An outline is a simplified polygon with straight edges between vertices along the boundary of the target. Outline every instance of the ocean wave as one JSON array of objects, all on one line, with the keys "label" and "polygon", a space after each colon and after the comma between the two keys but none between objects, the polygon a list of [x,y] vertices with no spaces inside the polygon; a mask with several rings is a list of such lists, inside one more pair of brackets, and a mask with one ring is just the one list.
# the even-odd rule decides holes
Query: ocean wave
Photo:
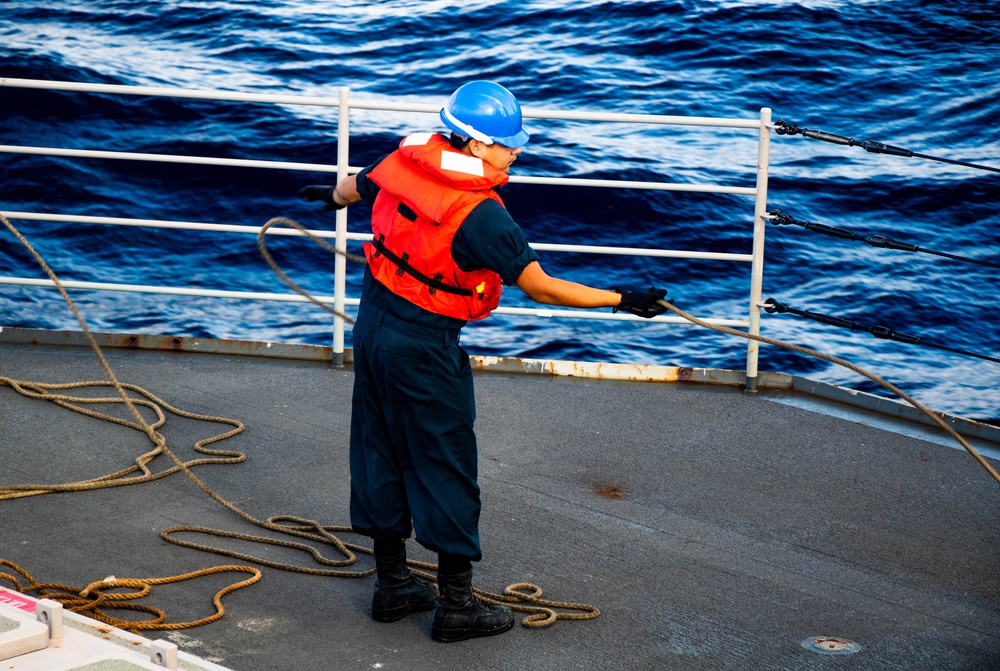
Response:
[{"label": "ocean wave", "polygon": [[[468,78],[495,78],[515,91],[525,108],[756,118],[765,106],[790,123],[948,159],[990,164],[1000,152],[1000,99],[994,69],[1000,50],[991,38],[998,25],[989,8],[954,2],[915,5],[829,0],[798,2],[549,2],[346,2],[330,7],[294,0],[253,5],[209,0],[158,7],[132,0],[90,4],[7,0],[0,77],[326,96],[348,85],[354,97],[438,104]],[[769,205],[797,218],[998,263],[1000,183],[993,174],[939,161],[883,155],[795,136],[771,134]],[[990,316],[996,309],[996,268],[872,246],[772,224],[767,227],[764,294],[795,307],[865,322],[996,357],[1000,347]],[[337,109],[41,91],[0,87],[5,116],[0,143],[331,164],[337,160]],[[0,209],[262,226],[271,216],[290,216],[311,227],[332,228],[332,219],[294,196],[303,183],[329,183],[332,174],[5,154]],[[510,184],[501,194],[532,242],[749,253],[753,200],[740,196]],[[756,131],[573,122],[527,118],[532,137],[513,174],[754,186],[757,158]],[[17,221],[66,279],[288,292],[260,259],[253,236]],[[498,316],[468,328],[462,340],[473,353],[735,368],[745,365],[746,342],[693,328]],[[329,344],[330,317],[311,305],[75,291],[96,328],[202,337],[251,338]],[[942,409],[989,419],[1000,415],[995,364],[830,327],[788,315],[765,315],[764,333],[844,355],[889,374]],[[736,319],[748,311],[749,264],[541,252],[548,272],[598,286],[667,286],[680,306],[702,316]],[[385,154],[410,130],[441,130],[435,114],[358,112],[351,120],[350,164],[359,168]],[[76,325],[54,291],[7,287],[0,296],[0,322],[61,330]],[[315,293],[332,294],[332,259],[302,239],[270,242],[287,272]],[[763,347],[760,369],[796,372],[878,393],[853,373],[775,348]],[[41,273],[20,245],[0,245],[0,272],[40,278]],[[348,224],[355,233],[369,230],[368,213],[352,208]],[[505,293],[504,306],[530,306],[527,298],[514,288]],[[347,292],[358,295],[361,269],[350,268]]]}]

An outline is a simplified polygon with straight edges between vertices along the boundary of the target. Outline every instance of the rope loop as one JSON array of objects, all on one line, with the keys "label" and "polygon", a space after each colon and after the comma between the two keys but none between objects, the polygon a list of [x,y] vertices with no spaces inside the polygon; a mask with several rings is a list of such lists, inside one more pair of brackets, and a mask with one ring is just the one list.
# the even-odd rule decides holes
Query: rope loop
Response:
[{"label": "rope loop", "polygon": [[273,568],[312,575],[339,577],[363,577],[373,575],[376,569],[349,571],[334,569],[325,569],[288,564],[244,553],[180,539],[174,535],[178,533],[198,533],[216,537],[235,539],[265,545],[269,545],[299,550],[310,555],[317,563],[326,566],[344,567],[354,565],[357,560],[356,555],[341,541],[330,534],[330,543],[343,553],[345,558],[338,560],[325,557],[312,545],[268,537],[226,531],[196,526],[175,526],[162,531],[161,536],[164,540],[176,545],[246,561]]},{"label": "rope loop", "polygon": [[[112,576],[93,583],[82,589],[64,585],[38,582],[23,568],[11,561],[0,558],[0,565],[11,569],[17,574],[0,573],[0,580],[8,580],[17,591],[26,594],[37,593],[39,598],[54,600],[70,611],[82,614],[120,629],[136,634],[143,630],[177,630],[191,628],[214,622],[226,614],[221,598],[232,592],[254,584],[262,577],[261,570],[247,566],[218,566],[169,577],[138,579],[119,579]],[[149,595],[155,586],[191,580],[210,575],[227,572],[248,573],[251,577],[230,584],[218,591],[212,599],[215,612],[208,616],[187,622],[167,623],[167,614],[162,609],[148,605],[129,602]],[[144,620],[116,617],[108,612],[114,610],[143,613],[154,616]],[[125,593],[108,591],[123,588],[137,590]]]},{"label": "rope loop", "polygon": [[[522,582],[508,585],[501,595],[474,588],[474,594],[484,602],[496,605],[504,605],[515,611],[529,613],[520,623],[527,628],[538,628],[550,626],[560,619],[573,620],[583,620],[597,618],[600,614],[599,608],[579,603],[558,601],[541,598],[543,593],[541,588],[531,583]],[[559,610],[581,611],[577,612],[556,612]]]},{"label": "rope loop", "polygon": [[288,286],[297,293],[324,310],[349,323],[354,323],[354,319],[318,300],[294,281],[284,272],[273,258],[266,246],[265,234],[271,227],[281,225],[298,230],[314,242],[336,255],[344,256],[348,260],[363,264],[367,263],[365,257],[351,254],[337,248],[312,233],[305,227],[294,220],[286,217],[274,217],[266,222],[257,235],[257,245],[259,252],[275,274]]}]

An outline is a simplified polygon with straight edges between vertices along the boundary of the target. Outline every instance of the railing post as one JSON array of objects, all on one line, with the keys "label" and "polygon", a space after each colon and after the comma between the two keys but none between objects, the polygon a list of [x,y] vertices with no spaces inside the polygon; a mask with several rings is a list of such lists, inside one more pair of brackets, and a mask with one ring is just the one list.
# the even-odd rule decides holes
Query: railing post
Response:
[{"label": "railing post", "polygon": [[[337,168],[336,178],[338,183],[348,176],[349,156],[349,139],[350,135],[349,120],[350,111],[349,107],[350,91],[349,87],[339,87]],[[344,314],[346,283],[346,257],[342,254],[337,254],[335,258],[334,309],[340,314]],[[344,366],[345,320],[338,316],[334,316],[334,326],[332,352],[332,363],[336,366]],[[347,233],[347,207],[336,212],[336,229],[335,248],[346,253]]]},{"label": "railing post", "polygon": [[[760,116],[753,238],[750,296],[748,321],[749,325],[748,332],[752,335],[760,335],[760,307],[762,292],[762,285],[765,231],[767,220],[766,216],[771,115],[772,110],[768,108],[761,108]],[[748,340],[745,390],[752,392],[757,391],[758,375],[758,361],[759,343],[755,340]]]}]

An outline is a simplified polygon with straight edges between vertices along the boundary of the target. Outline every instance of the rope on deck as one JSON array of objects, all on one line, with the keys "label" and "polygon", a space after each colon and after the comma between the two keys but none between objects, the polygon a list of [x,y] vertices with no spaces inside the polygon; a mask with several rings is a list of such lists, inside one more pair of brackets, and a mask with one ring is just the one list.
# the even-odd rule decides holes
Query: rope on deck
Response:
[{"label": "rope on deck", "polygon": [[[0,579],[8,582],[18,591],[29,595],[34,593],[41,599],[50,599],[62,604],[64,608],[137,635],[143,630],[178,630],[200,626],[221,619],[226,613],[221,600],[225,595],[253,584],[261,579],[263,573],[258,569],[246,566],[217,566],[170,577],[137,579],[118,579],[113,576],[95,582],[82,589],[55,583],[40,583],[25,570],[14,562],[0,559],[0,567],[10,568],[14,573],[0,572]],[[153,606],[127,602],[147,596],[154,586],[175,583],[215,574],[227,572],[240,572],[252,574],[250,578],[230,584],[217,592],[213,598],[215,613],[200,619],[186,622],[166,623],[167,612]],[[152,614],[152,619],[138,620],[119,617],[109,614],[114,609]],[[123,588],[130,588],[138,591],[124,593],[114,591]]]},{"label": "rope on deck", "polygon": [[[50,385],[0,378],[0,382],[29,397],[50,400],[68,409],[143,431],[156,447],[138,458],[134,466],[94,479],[60,485],[25,485],[0,488],[0,500],[61,491],[78,491],[145,482],[181,471],[216,502],[245,520],[268,530],[300,537],[334,546],[345,558],[337,561],[324,557],[312,545],[192,526],[171,527],[160,533],[165,540],[175,544],[253,562],[270,567],[316,575],[358,577],[372,575],[376,570],[352,571],[295,566],[175,538],[176,533],[198,533],[298,549],[309,552],[318,563],[329,566],[348,566],[357,562],[354,552],[373,553],[370,549],[341,541],[333,532],[350,531],[350,527],[324,526],[318,522],[284,515],[260,521],[214,492],[192,472],[191,467],[207,463],[238,463],[246,459],[242,453],[208,449],[204,446],[242,433],[243,424],[235,420],[187,413],[172,407],[140,387],[119,383],[82,317],[51,268],[15,227],[0,213],[0,219],[25,246],[55,284],[78,321],[110,381]],[[152,585],[184,580],[214,572],[231,571],[256,572],[256,576],[221,590],[215,597],[216,614],[189,623],[167,623],[164,611],[140,604],[120,604],[114,607],[151,613],[155,618],[140,623],[114,618],[113,626],[128,630],[145,629],[175,629],[198,626],[221,618],[224,613],[221,596],[259,580],[260,571],[248,566],[222,566],[171,578],[110,580],[112,586],[139,589],[131,595],[109,595],[99,587],[108,581],[93,583],[83,590],[57,585],[41,585],[17,566],[0,558],[0,565],[9,565],[29,581],[29,589],[51,590],[50,594],[74,603],[69,609],[79,608],[110,618],[104,611],[109,601],[141,598],[149,593]],[[560,619],[592,619],[601,613],[595,606],[542,599],[542,590],[531,583],[514,583],[498,594],[476,589],[476,595],[484,601],[527,613],[521,625],[531,628],[547,627]],[[719,332],[778,346],[841,365],[874,381],[914,406],[951,435],[1000,483],[1000,475],[943,419],[885,380],[845,360],[809,348],[708,323],[689,314],[664,300],[660,304],[692,323]],[[159,430],[166,420],[161,405],[179,416],[233,424],[233,430],[196,443],[197,450],[217,457],[182,462],[167,445]],[[266,229],[278,223],[306,230],[294,221],[280,216],[267,222],[258,235],[258,247],[267,262],[284,282],[322,308],[348,321],[354,321],[315,299],[295,283],[277,266],[262,241]],[[72,397],[49,393],[48,389],[64,389],[95,385],[116,387],[119,399]],[[76,404],[123,402],[137,421],[130,422],[84,408]],[[156,475],[146,466],[159,454],[166,454],[176,465]],[[433,564],[409,560],[418,575],[433,579]],[[158,420],[150,425],[137,410],[137,405],[153,409]],[[319,245],[353,260],[362,260],[310,235]],[[8,579],[20,590],[20,582],[10,574],[0,573],[0,579]],[[130,398],[126,390],[141,394],[147,400]],[[61,598],[59,590],[75,595]],[[91,606],[88,596],[96,594]],[[142,475],[126,477],[141,470]],[[77,605],[75,598],[85,599]]]},{"label": "rope on deck", "polygon": [[[348,526],[331,526],[292,516],[276,516],[262,521],[217,494],[190,470],[195,466],[211,463],[239,463],[247,459],[243,453],[209,449],[204,446],[238,435],[245,427],[238,420],[194,414],[177,409],[138,386],[119,382],[85,321],[54,272],[24,236],[0,212],[0,219],[37,261],[56,286],[73,313],[109,380],[57,385],[0,378],[0,385],[7,385],[26,396],[51,401],[67,409],[144,432],[155,447],[135,460],[135,465],[101,477],[59,485],[19,485],[0,487],[0,500],[52,493],[99,489],[151,481],[181,471],[213,500],[248,522],[271,531],[288,534],[333,546],[345,558],[337,560],[325,557],[311,545],[196,526],[177,526],[162,530],[161,537],[170,543],[249,561],[273,568],[314,575],[358,578],[373,575],[376,569],[350,571],[341,569],[297,566],[175,538],[178,533],[196,533],[303,550],[324,566],[344,567],[357,563],[357,552],[372,555],[372,549],[342,541],[334,532],[352,531]],[[0,565],[10,566],[28,581],[29,589],[65,602],[71,610],[77,609],[124,630],[163,630],[196,627],[223,617],[222,596],[260,580],[260,570],[244,566],[220,566],[169,578],[111,580],[94,583],[82,590],[60,585],[40,584],[14,564],[0,558]],[[140,604],[117,604],[115,608],[153,613],[154,619],[138,623],[107,615],[108,602],[140,598],[149,593],[151,585],[176,582],[222,571],[254,572],[257,576],[223,589],[213,598],[217,611],[213,616],[187,623],[167,623],[163,610]],[[476,588],[475,593],[482,600],[528,614],[521,622],[527,628],[548,627],[560,619],[577,620],[597,618],[601,611],[591,605],[542,599],[542,589],[530,583],[514,583],[500,595]],[[212,457],[182,462],[170,448],[160,430],[167,419],[162,407],[181,417],[232,424],[234,429],[196,443],[195,449]],[[118,398],[72,397],[49,392],[53,389],[68,389],[90,386],[115,386]],[[282,273],[263,246],[262,236],[269,226],[279,223],[303,228],[290,219],[274,218],[261,230],[258,240],[263,255],[284,281],[326,310],[336,312],[310,296]],[[124,403],[136,421],[131,422],[81,407],[87,403]],[[408,560],[415,573],[436,580],[436,564]],[[147,465],[161,453],[175,463],[171,468],[154,474]],[[134,587],[140,591],[126,596],[106,594],[99,586]],[[148,423],[136,406],[151,408],[158,418],[153,424]],[[20,582],[10,574],[0,573],[0,579],[7,579],[20,590]],[[340,253],[322,239],[309,236],[328,249]],[[140,394],[146,400],[130,397],[128,391]]]},{"label": "rope on deck", "polygon": [[[237,420],[191,413],[174,407],[141,387],[125,383],[120,384],[120,391],[131,390],[145,398],[129,398],[131,404],[150,408],[158,419],[152,424],[132,422],[87,408],[80,404],[124,403],[121,397],[93,397],[56,394],[53,390],[81,389],[89,387],[114,387],[111,381],[91,381],[57,384],[17,380],[0,376],[0,386],[9,386],[19,393],[30,398],[48,401],[75,412],[147,433],[151,430],[156,435],[155,448],[135,459],[134,465],[106,475],[87,480],[61,484],[31,484],[0,487],[0,500],[11,499],[56,492],[82,491],[149,482],[172,474],[183,469],[208,464],[235,464],[246,460],[246,456],[242,452],[209,449],[205,446],[240,434],[245,426]],[[231,424],[235,429],[199,441],[193,446],[197,452],[214,456],[190,460],[155,474],[148,465],[166,450],[166,444],[158,430],[167,422],[164,408],[177,416],[198,420]]]}]

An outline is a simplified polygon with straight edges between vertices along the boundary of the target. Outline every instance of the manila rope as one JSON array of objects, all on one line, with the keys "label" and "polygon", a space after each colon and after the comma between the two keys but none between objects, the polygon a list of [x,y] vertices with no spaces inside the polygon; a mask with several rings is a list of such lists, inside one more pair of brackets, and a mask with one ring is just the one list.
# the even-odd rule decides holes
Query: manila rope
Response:
[{"label": "manila rope", "polygon": [[[341,559],[326,558],[313,545],[196,526],[175,526],[160,532],[164,541],[284,570],[322,576],[365,577],[375,573],[375,569],[351,571],[340,568],[314,568],[291,565],[175,538],[176,533],[199,533],[301,550],[310,554],[319,564],[335,567],[353,566],[357,559],[355,552],[373,554],[367,547],[341,541],[334,532],[351,532],[350,526],[327,526],[316,521],[290,516],[275,516],[262,521],[217,494],[190,469],[201,464],[236,464],[247,458],[240,452],[207,449],[206,445],[235,436],[245,429],[238,420],[194,414],[175,408],[140,387],[118,381],[86,323],[54,272],[29,242],[1,213],[0,219],[33,256],[58,289],[75,316],[109,380],[52,385],[0,377],[0,385],[8,385],[25,396],[50,401],[73,411],[145,432],[155,448],[135,459],[135,465],[95,479],[56,485],[19,485],[0,487],[0,501],[54,492],[82,491],[149,482],[180,471],[220,505],[258,527],[331,545],[345,557]],[[108,578],[91,584],[82,590],[59,584],[37,582],[27,571],[12,562],[0,558],[0,567],[7,566],[15,573],[0,572],[0,580],[7,580],[20,591],[31,592],[63,603],[67,607],[127,631],[181,629],[203,625],[221,618],[225,612],[220,599],[226,594],[259,581],[262,572],[255,568],[235,565],[219,566],[168,578],[128,579]],[[248,572],[252,577],[225,587],[212,598],[217,613],[193,622],[166,623],[166,614],[158,608],[122,602],[147,596],[153,586],[181,581],[221,572]],[[498,594],[475,588],[476,595],[485,602],[508,605],[512,610],[527,613],[521,625],[531,628],[547,627],[560,619],[578,620],[595,618],[601,612],[592,605],[543,599],[540,587],[525,582],[511,584]],[[166,421],[163,408],[181,417],[234,425],[232,430],[195,443],[196,451],[214,456],[182,462],[169,447],[160,429]],[[51,391],[89,386],[114,386],[119,398],[68,397]],[[124,403],[135,419],[134,423],[88,409],[77,404]],[[143,621],[113,617],[106,609],[121,609],[151,613],[155,618]],[[156,474],[147,465],[159,454],[165,454],[175,466]],[[414,573],[433,580],[435,564],[410,560]],[[158,420],[150,425],[135,406],[152,408]],[[266,257],[285,282],[291,282],[266,253]],[[124,594],[108,591],[118,588],[132,588],[138,591]],[[141,394],[145,399],[133,399],[126,390]]]}]

